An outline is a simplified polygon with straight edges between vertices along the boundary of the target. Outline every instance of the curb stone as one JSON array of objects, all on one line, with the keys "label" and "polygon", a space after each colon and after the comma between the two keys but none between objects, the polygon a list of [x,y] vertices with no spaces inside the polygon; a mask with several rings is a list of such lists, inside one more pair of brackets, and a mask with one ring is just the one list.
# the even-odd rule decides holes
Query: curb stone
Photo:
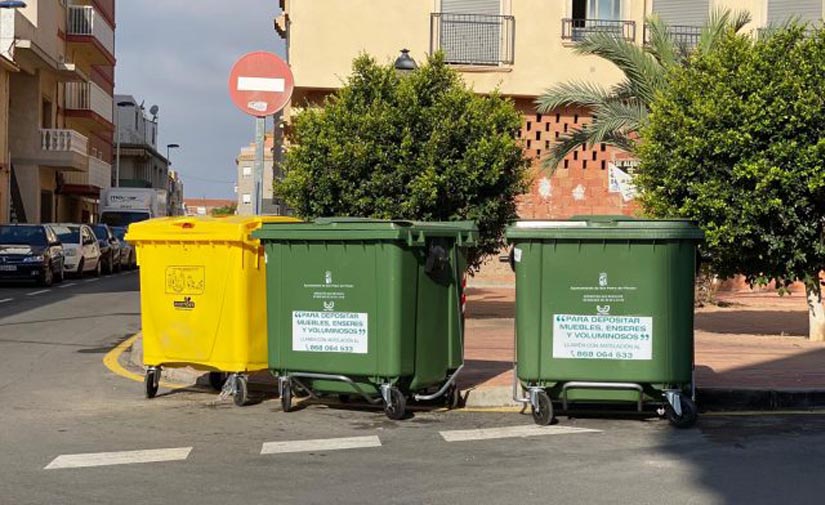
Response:
[{"label": "curb stone", "polygon": [[825,390],[809,389],[792,390],[788,389],[759,390],[749,389],[698,388],[697,393],[697,402],[701,410],[708,411],[726,411],[759,410],[770,411],[796,409],[825,409]]},{"label": "curb stone", "polygon": [[[191,367],[185,367],[173,368],[163,368],[162,374],[162,378],[169,382],[184,386],[196,385],[210,387],[208,379],[207,372],[195,369]],[[142,357],[143,355],[143,345],[142,336],[139,336],[129,348],[118,358],[121,365],[130,370],[141,375],[145,373]],[[252,373],[250,376],[250,384],[276,384],[276,380],[267,373]]]},{"label": "curb stone", "polygon": [[[696,392],[698,405],[701,411],[776,411],[798,409],[825,409],[825,390],[817,389],[768,389],[700,388]],[[475,408],[520,407],[521,404],[512,400],[512,386],[472,387],[461,392],[466,407]],[[205,373],[190,367],[167,368],[162,371],[165,380],[185,386],[192,385],[208,386],[208,380]],[[142,360],[142,338],[139,337],[118,359],[125,368],[142,375],[144,371]],[[275,379],[266,373],[251,374],[250,382],[260,384],[276,384]]]}]

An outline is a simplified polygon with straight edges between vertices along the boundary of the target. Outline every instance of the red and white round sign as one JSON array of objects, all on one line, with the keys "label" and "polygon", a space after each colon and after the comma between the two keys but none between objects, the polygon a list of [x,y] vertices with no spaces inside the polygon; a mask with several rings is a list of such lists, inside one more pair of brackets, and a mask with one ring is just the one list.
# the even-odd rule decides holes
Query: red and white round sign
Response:
[{"label": "red and white round sign", "polygon": [[256,51],[242,56],[234,65],[230,73],[229,84],[230,95],[233,102],[240,110],[252,116],[261,117],[271,115],[283,109],[289,100],[294,88],[294,79],[288,64],[276,55],[262,51]]}]

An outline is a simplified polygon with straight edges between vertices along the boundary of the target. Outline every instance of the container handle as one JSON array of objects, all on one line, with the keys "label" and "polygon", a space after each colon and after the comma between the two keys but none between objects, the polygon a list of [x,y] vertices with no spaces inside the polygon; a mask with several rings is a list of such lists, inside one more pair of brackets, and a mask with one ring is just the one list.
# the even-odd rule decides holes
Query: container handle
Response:
[{"label": "container handle", "polygon": [[188,219],[182,219],[184,220],[179,220],[173,223],[174,226],[177,226],[183,229],[189,229],[194,228],[196,223],[194,220]]}]

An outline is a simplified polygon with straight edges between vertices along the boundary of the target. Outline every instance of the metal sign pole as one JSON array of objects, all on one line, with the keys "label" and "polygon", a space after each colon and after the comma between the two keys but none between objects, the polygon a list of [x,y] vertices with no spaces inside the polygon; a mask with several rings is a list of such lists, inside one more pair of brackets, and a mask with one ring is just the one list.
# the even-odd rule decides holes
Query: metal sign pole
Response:
[{"label": "metal sign pole", "polygon": [[255,148],[254,173],[254,184],[255,196],[254,211],[255,215],[261,215],[263,211],[263,176],[264,154],[265,133],[266,121],[266,117],[256,117]]}]

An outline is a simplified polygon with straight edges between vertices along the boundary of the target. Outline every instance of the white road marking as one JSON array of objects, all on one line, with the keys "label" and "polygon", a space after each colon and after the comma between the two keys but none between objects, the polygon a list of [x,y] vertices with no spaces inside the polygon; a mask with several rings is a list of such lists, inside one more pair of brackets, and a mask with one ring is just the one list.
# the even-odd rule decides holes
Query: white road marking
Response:
[{"label": "white road marking", "polygon": [[71,283],[67,283],[59,285],[58,287],[61,288],[67,288],[73,286],[74,286],[78,283],[72,282]]},{"label": "white road marking", "polygon": [[33,292],[27,293],[26,296],[34,296],[46,293],[51,291],[51,289],[43,289],[45,290],[41,290]]},{"label": "white road marking", "polygon": [[100,278],[92,278],[84,280],[84,282],[88,283],[91,282],[96,282],[100,280]]},{"label": "white road marking", "polygon": [[13,301],[13,298],[6,298],[4,299],[0,299],[0,304],[3,303],[5,303]]},{"label": "white road marking", "polygon": [[64,455],[59,456],[46,466],[45,470],[69,468],[78,468],[143,463],[186,460],[193,447],[176,448],[111,452]]},{"label": "white road marking", "polygon": [[237,78],[237,91],[252,91],[275,92],[284,92],[285,88],[285,80],[281,78],[245,77],[241,76]]},{"label": "white road marking", "polygon": [[521,426],[481,429],[461,430],[441,431],[440,434],[445,441],[450,442],[497,439],[503,438],[526,437],[583,433],[599,433],[601,430],[563,426],[548,426],[526,425]]},{"label": "white road marking", "polygon": [[378,436],[362,436],[358,437],[353,437],[289,441],[277,442],[267,442],[262,445],[261,454],[273,454],[318,451],[327,451],[360,448],[380,447],[382,445]]}]

